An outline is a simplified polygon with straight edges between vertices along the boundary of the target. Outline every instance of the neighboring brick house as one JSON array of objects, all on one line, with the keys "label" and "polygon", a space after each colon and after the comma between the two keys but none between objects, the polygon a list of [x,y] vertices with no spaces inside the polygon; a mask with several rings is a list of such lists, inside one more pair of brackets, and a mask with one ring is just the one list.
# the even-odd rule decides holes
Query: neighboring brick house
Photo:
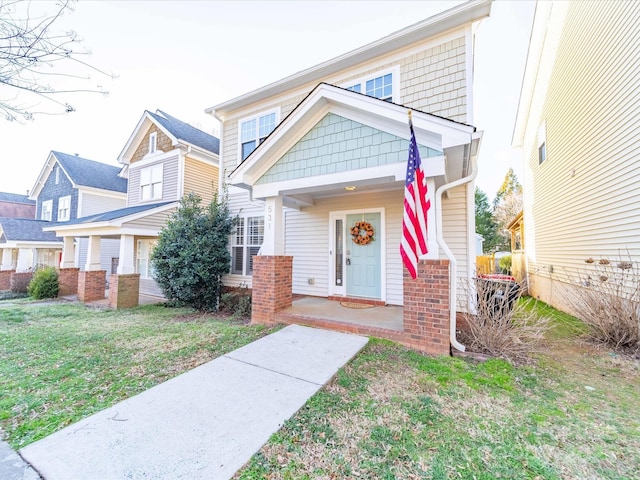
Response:
[{"label": "neighboring brick house", "polygon": [[65,245],[62,263],[63,269],[78,267],[67,247],[73,237],[88,237],[89,248],[86,266],[87,274],[81,275],[78,282],[79,294],[84,301],[96,300],[95,296],[105,297],[95,285],[104,269],[96,259],[100,257],[101,239],[114,238],[120,242],[119,259],[116,271],[112,272],[109,293],[109,303],[116,308],[137,305],[138,293],[162,297],[162,293],[153,278],[153,269],[148,259],[161,229],[177,207],[177,203],[185,194],[196,193],[201,196],[204,202],[210,202],[217,191],[219,182],[218,163],[219,139],[187,124],[160,110],[154,113],[145,110],[117,160],[123,165],[121,175],[129,179],[125,207],[82,217],[63,224],[58,224],[47,229],[64,238]]},{"label": "neighboring brick house", "polygon": [[[608,259],[615,265],[618,259],[638,261],[640,257],[640,167],[640,106],[638,66],[640,62],[640,2],[568,1],[538,1],[536,8],[514,132],[513,145],[523,150],[523,218],[513,220],[512,229],[521,232],[521,252],[526,258],[525,266],[530,294],[562,310],[568,310],[567,291],[588,276],[598,279],[600,275],[593,271],[602,259]],[[591,258],[596,266],[584,261]]]},{"label": "neighboring brick house", "polygon": [[[229,205],[241,218],[231,244],[232,259],[231,274],[225,277],[226,285],[247,285],[253,288],[253,322],[280,322],[279,312],[291,305],[293,294],[404,306],[404,330],[389,336],[407,345],[434,353],[449,353],[450,344],[463,349],[455,337],[456,289],[448,285],[466,281],[473,275],[475,254],[474,189],[477,151],[481,135],[473,126],[473,24],[489,15],[491,2],[484,0],[465,3],[348,53],[206,110],[222,123],[221,162],[229,188]],[[407,110],[411,111],[427,179],[430,200],[428,244],[430,252],[421,266],[421,279],[409,281],[399,253],[402,224],[409,132]],[[363,220],[375,230],[374,241],[364,245],[352,243],[351,229]],[[336,323],[334,327],[352,329]]]},{"label": "neighboring brick house", "polygon": [[[126,199],[126,179],[119,177],[120,168],[73,155],[51,151],[29,195],[29,199],[34,202],[34,212],[30,220],[15,220],[0,226],[4,231],[4,242],[0,244],[3,250],[1,270],[30,271],[40,265],[60,266],[63,239],[58,238],[51,232],[42,232],[41,229],[54,223],[73,221],[82,216],[124,206]],[[104,254],[99,261],[108,269],[117,262],[118,240],[105,240],[103,247]],[[78,238],[72,242],[72,253],[77,263],[81,264],[88,248],[86,240]]]}]

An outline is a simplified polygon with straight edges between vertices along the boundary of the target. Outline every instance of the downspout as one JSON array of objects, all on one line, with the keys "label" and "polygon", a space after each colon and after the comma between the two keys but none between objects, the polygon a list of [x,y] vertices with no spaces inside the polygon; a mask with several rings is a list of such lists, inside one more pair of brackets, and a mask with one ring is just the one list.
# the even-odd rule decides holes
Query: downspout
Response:
[{"label": "downspout", "polygon": [[471,151],[474,139],[472,139],[465,153],[471,163],[471,172],[467,176],[452,182],[443,185],[438,188],[435,193],[436,215],[436,223],[437,229],[436,236],[438,245],[444,252],[450,263],[449,267],[450,289],[450,342],[453,347],[462,352],[465,352],[465,346],[458,342],[456,335],[456,302],[457,288],[455,284],[455,275],[457,271],[457,260],[443,238],[442,219],[442,195],[448,190],[473,181],[476,177],[478,172],[476,159],[476,155],[471,155]]}]

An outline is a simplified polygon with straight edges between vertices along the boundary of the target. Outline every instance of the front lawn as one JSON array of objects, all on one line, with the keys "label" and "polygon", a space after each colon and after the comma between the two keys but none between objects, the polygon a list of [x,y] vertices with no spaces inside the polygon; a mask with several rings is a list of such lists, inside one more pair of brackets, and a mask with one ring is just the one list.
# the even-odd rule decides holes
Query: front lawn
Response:
[{"label": "front lawn", "polygon": [[8,307],[3,301],[0,305],[0,426],[13,448],[20,448],[83,418],[188,370],[270,333],[272,329],[219,319],[213,316],[194,314],[191,310],[168,308],[160,305],[115,311],[89,309],[82,305],[60,303],[42,306],[19,303]]},{"label": "front lawn", "polygon": [[[502,360],[477,361],[458,357],[427,357],[386,341],[373,339],[338,375],[281,428],[235,477],[242,479],[423,479],[487,479],[506,478],[555,479],[640,479],[640,361],[589,345],[571,335],[581,327],[575,320],[537,302],[527,306],[557,321],[546,350],[533,365],[515,367]],[[273,331],[185,310],[154,306],[118,311],[96,311],[80,305],[60,304],[41,306],[21,304],[3,307],[0,302],[0,428],[4,429],[12,446],[19,448],[119,401]]]},{"label": "front lawn", "polygon": [[241,479],[486,479],[622,479],[640,478],[640,362],[636,359],[597,349],[571,336],[571,332],[582,330],[577,320],[537,301],[525,300],[528,308],[553,318],[557,326],[550,331],[550,341],[535,365],[515,367],[502,360],[493,359],[483,362],[460,358],[426,357],[385,341],[374,340],[323,389],[286,423],[234,478]]}]

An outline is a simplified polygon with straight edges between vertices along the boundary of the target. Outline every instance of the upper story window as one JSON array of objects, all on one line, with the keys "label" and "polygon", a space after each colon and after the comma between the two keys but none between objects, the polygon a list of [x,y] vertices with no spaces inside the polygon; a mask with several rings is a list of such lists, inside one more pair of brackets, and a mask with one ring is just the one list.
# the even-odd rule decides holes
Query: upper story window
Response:
[{"label": "upper story window", "polygon": [[57,166],[55,168],[55,184],[58,185],[60,180],[60,168],[61,167]]},{"label": "upper story window", "polygon": [[67,196],[59,198],[58,203],[58,208],[57,221],[61,222],[62,221],[66,221],[70,220],[70,216],[71,196]]},{"label": "upper story window", "polygon": [[140,200],[147,200],[162,199],[163,168],[164,165],[160,164],[140,169]]},{"label": "upper story window", "polygon": [[543,121],[538,130],[538,159],[540,165],[545,161],[547,157],[546,144],[546,121]]},{"label": "upper story window", "polygon": [[392,70],[379,73],[374,76],[364,77],[345,86],[346,89],[391,102],[398,101],[399,68],[396,68]]},{"label": "upper story window", "polygon": [[41,207],[41,213],[40,218],[41,220],[50,221],[52,220],[52,212],[53,200],[46,200],[48,201],[43,201]]},{"label": "upper story window", "polygon": [[151,154],[155,153],[157,150],[157,132],[151,132],[149,136],[149,146],[148,153]]},{"label": "upper story window", "polygon": [[232,237],[232,257],[231,274],[251,275],[253,270],[253,256],[257,255],[264,240],[264,216],[239,218],[235,233]]},{"label": "upper story window", "polygon": [[240,157],[242,161],[248,157],[251,152],[274,130],[279,116],[277,111],[271,111],[256,116],[243,119],[239,122],[240,138]]}]

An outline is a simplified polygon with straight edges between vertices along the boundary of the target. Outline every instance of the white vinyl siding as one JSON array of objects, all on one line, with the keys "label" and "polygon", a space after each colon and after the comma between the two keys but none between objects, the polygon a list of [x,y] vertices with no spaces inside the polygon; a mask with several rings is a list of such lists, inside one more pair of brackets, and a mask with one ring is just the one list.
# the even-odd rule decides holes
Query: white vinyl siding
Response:
[{"label": "white vinyl siding", "polygon": [[92,193],[79,192],[79,210],[77,216],[81,217],[95,214],[119,209],[126,207],[126,199],[124,196],[120,198],[108,196],[99,195]]},{"label": "white vinyl siding", "polygon": [[[640,153],[638,132],[640,128],[640,79],[636,62],[629,61],[640,57],[640,2],[570,2],[547,90],[536,95],[544,95],[541,111],[529,119],[524,141],[525,161],[525,240],[529,274],[546,279],[567,280],[585,268],[585,258],[615,258],[629,254],[636,259],[640,256],[640,223],[637,218],[640,205]],[[531,293],[557,305],[562,301],[548,282],[534,281]],[[547,160],[540,166],[535,129],[544,118],[546,124]]]}]

